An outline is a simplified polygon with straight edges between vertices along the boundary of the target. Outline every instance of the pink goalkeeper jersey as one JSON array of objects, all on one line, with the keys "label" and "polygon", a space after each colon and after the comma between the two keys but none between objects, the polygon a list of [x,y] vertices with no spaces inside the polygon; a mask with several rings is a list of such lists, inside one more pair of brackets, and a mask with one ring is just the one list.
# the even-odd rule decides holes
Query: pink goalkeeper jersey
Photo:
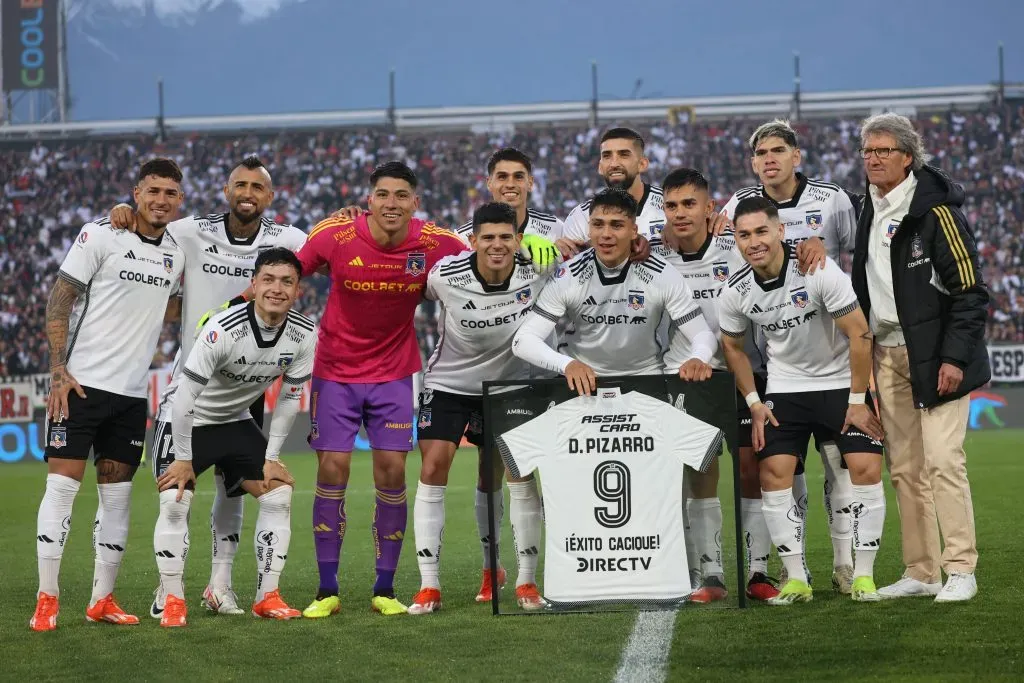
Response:
[{"label": "pink goalkeeper jersey", "polygon": [[428,273],[435,264],[446,256],[460,253],[466,249],[464,242],[452,232],[416,218],[411,219],[407,240],[393,248],[382,248],[371,236],[365,214],[354,220],[329,218],[315,226],[298,254],[306,277],[325,265],[330,269],[331,289],[321,321],[313,375],[320,378],[343,383],[379,383],[407,377],[420,370],[421,360],[413,323],[415,311],[422,297]]}]

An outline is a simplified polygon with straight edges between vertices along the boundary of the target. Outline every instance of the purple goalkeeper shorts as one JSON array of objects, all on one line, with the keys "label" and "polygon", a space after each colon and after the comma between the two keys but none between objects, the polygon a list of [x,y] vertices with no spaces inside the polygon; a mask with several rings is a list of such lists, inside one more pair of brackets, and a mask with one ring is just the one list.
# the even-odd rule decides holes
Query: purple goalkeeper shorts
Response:
[{"label": "purple goalkeeper shorts", "polygon": [[412,449],[413,389],[412,377],[380,383],[340,383],[313,376],[311,387],[310,419],[311,423],[309,442],[313,449],[320,451],[351,452],[361,424],[365,424],[368,440],[372,449],[408,452]]}]

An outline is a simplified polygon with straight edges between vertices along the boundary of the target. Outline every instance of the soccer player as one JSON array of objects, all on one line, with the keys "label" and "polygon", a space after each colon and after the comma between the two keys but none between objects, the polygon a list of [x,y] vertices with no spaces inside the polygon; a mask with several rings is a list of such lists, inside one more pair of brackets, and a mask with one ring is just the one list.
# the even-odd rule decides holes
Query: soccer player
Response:
[{"label": "soccer player", "polygon": [[[712,331],[718,333],[718,300],[730,275],[742,269],[744,262],[737,250],[731,232],[715,237],[711,229],[716,207],[710,196],[708,181],[698,170],[679,168],[670,172],[663,181],[666,223],[663,236],[673,242],[673,248],[666,247],[660,237],[651,237],[652,251],[676,268],[690,287],[695,301]],[[705,474],[688,468],[685,478],[690,489],[687,504],[687,514],[691,535],[696,541],[694,555],[700,559],[690,566],[691,572],[696,571],[698,587],[690,597],[693,602],[705,603],[725,599],[727,595],[721,558],[722,511],[717,491],[719,479],[717,458]],[[777,595],[778,590],[766,575],[770,541],[760,508],[760,492],[757,482],[756,463],[750,443],[749,410],[740,413],[739,444],[730,443],[730,449],[739,452],[741,463],[753,463],[756,510],[751,514],[744,506],[744,530],[761,530],[766,546],[751,547],[752,566],[748,575],[747,594],[754,599],[766,600]],[[691,351],[686,335],[674,335],[665,357],[665,372],[675,373]],[[726,370],[722,353],[715,353],[710,362],[715,370]],[[760,366],[760,355],[750,343],[749,354],[753,362]],[[755,558],[762,558],[764,566],[754,564]]]},{"label": "soccer player", "polygon": [[[419,416],[419,444],[423,459],[413,515],[421,587],[409,608],[409,614],[428,614],[442,607],[439,576],[441,542],[445,519],[444,500],[450,466],[463,436],[480,448],[480,470],[475,509],[484,560],[483,578],[477,601],[492,600],[492,571],[497,571],[499,585],[505,584],[504,568],[491,568],[487,497],[491,497],[497,514],[496,531],[500,530],[503,504],[500,463],[495,467],[496,481],[484,479],[484,422],[482,381],[528,379],[532,367],[512,354],[512,338],[548,278],[542,277],[518,251],[517,229],[522,223],[511,205],[496,202],[483,205],[473,213],[471,241],[474,251],[443,259],[429,272],[425,297],[440,302],[439,341],[427,366]],[[529,477],[509,480],[511,521],[517,549],[518,571],[515,596],[521,609],[539,610],[545,605],[535,582],[541,531],[541,502],[536,482]],[[513,427],[528,417],[513,422]]]},{"label": "soccer player", "polygon": [[[512,207],[516,213],[516,228],[519,235],[530,233],[542,236],[550,240],[558,239],[563,231],[563,222],[553,215],[537,211],[528,205],[529,198],[534,182],[531,158],[514,147],[505,147],[493,153],[487,163],[487,186],[494,202],[502,202]],[[474,231],[474,220],[469,220],[455,231],[468,242]]]},{"label": "soccer player", "polygon": [[[620,189],[605,189],[589,201],[590,241],[594,246],[558,268],[553,282],[546,286],[513,341],[513,353],[534,365],[564,375],[570,388],[585,396],[594,392],[596,376],[658,374],[662,372],[662,350],[655,335],[664,315],[671,320],[675,334],[685,334],[690,343],[691,354],[677,370],[683,379],[701,381],[711,376],[709,362],[719,347],[685,281],[676,270],[655,255],[638,262],[629,261],[632,244],[637,235],[636,203],[630,194]],[[568,338],[566,356],[545,343],[563,316],[575,325],[576,333]]]},{"label": "soccer player", "polygon": [[341,547],[346,527],[345,499],[354,440],[361,424],[365,425],[372,451],[376,499],[372,530],[376,552],[376,577],[371,605],[375,611],[387,616],[405,613],[406,608],[394,597],[394,579],[407,521],[405,458],[412,445],[412,376],[422,365],[413,325],[414,312],[422,296],[428,273],[443,257],[461,253],[466,247],[458,235],[412,216],[419,206],[416,175],[405,164],[390,161],[376,168],[370,177],[369,213],[352,220],[332,217],[317,225],[298,254],[305,276],[329,266],[332,285],[322,321],[312,384],[310,443],[318,455],[317,481],[313,507],[313,528],[320,583],[315,598],[303,614],[308,617],[326,617],[340,610],[337,576]]},{"label": "soccer player", "polygon": [[[748,265],[733,275],[720,299],[719,316],[725,358],[751,411],[753,446],[758,456],[764,518],[789,577],[778,595],[768,603],[783,606],[813,598],[802,561],[803,547],[802,520],[798,515],[792,487],[796,463],[806,451],[810,435],[836,443],[849,468],[853,484],[854,572],[851,595],[855,601],[874,601],[880,599],[873,580],[873,566],[881,538],[885,513],[885,499],[881,479],[882,428],[866,396],[871,368],[872,337],[848,278],[831,259],[813,273],[800,274],[792,248],[783,242],[785,231],[773,202],[760,196],[741,200],[735,210],[736,244]],[[764,403],[755,387],[752,369],[743,345],[749,321],[760,328],[766,339],[769,359],[767,393]]]},{"label": "soccer player", "polygon": [[[277,224],[264,215],[275,197],[270,173],[257,156],[249,156],[231,171],[223,190],[229,209],[227,213],[188,217],[172,222],[167,228],[187,254],[182,297],[182,335],[170,382],[161,392],[151,450],[155,475],[174,460],[173,434],[170,423],[174,399],[180,380],[182,367],[195,342],[196,331],[203,316],[249,286],[258,253],[277,245],[296,252],[305,242],[306,234],[293,226]],[[215,468],[214,477],[215,496],[209,520],[212,536],[212,563],[210,579],[203,593],[203,602],[207,609],[223,614],[243,614],[232,588],[232,569],[242,529],[244,497],[227,497],[222,474]],[[135,218],[129,205],[118,205],[111,213],[112,226],[131,228]],[[265,399],[261,394],[250,407],[250,413],[259,428],[263,427]],[[164,605],[164,595],[157,589],[150,611],[152,617],[159,619]]]},{"label": "soccer player", "polygon": [[[802,270],[812,272],[823,264],[826,254],[839,265],[842,255],[853,251],[857,220],[855,207],[860,201],[834,184],[808,178],[796,170],[803,158],[796,133],[787,121],[775,119],[759,126],[750,137],[751,165],[762,184],[738,190],[725,206],[724,213],[733,217],[738,202],[747,197],[764,197],[775,205],[784,228],[786,244],[798,247],[796,251]],[[850,594],[852,581],[852,521],[851,517],[852,487],[849,474],[835,444],[817,442],[825,474],[824,499],[833,547],[833,587],[842,594]],[[806,515],[807,503],[806,480],[802,464],[798,468],[794,489],[802,517]]]},{"label": "soccer player", "polygon": [[85,224],[62,264],[47,304],[46,326],[51,366],[51,382],[47,405],[46,448],[47,480],[37,519],[37,549],[39,580],[36,608],[29,627],[37,632],[56,629],[59,606],[58,574],[71,524],[72,506],[84,476],[90,449],[95,452],[99,504],[94,527],[95,562],[92,595],[86,614],[87,621],[137,625],[139,618],[123,611],[112,594],[127,542],[133,476],[141,460],[146,429],[148,372],[166,314],[177,314],[176,306],[168,300],[176,293],[186,254],[165,227],[176,217],[183,198],[180,168],[170,159],[156,158],[141,165],[133,193],[138,209],[137,233],[115,230],[106,219]]},{"label": "soccer player", "polygon": [[[598,172],[608,187],[623,190],[633,198],[637,206],[635,222],[640,236],[647,238],[659,234],[665,222],[661,187],[643,182],[641,175],[649,168],[649,161],[645,155],[645,141],[639,133],[629,128],[617,127],[608,130],[601,136]],[[591,202],[587,201],[574,208],[566,219],[561,236],[556,242],[563,255],[567,259],[579,253],[587,244],[590,238],[589,218]]]},{"label": "soccer player", "polygon": [[[293,481],[278,456],[296,415],[303,384],[311,377],[316,339],[315,323],[291,309],[298,295],[301,265],[292,251],[274,246],[257,256],[252,279],[253,301],[231,307],[211,318],[203,327],[197,341],[185,361],[172,412],[175,459],[159,472],[160,510],[154,533],[154,548],[165,604],[160,620],[163,627],[185,627],[187,613],[183,588],[183,572],[188,549],[188,515],[197,476],[214,465],[220,467],[228,497],[254,496],[260,505],[254,537],[257,571],[257,592],[252,609],[253,616],[271,619],[291,619],[302,615],[282,600],[277,586],[288,555]],[[269,440],[265,438],[247,410],[254,400],[283,375],[282,389],[271,420]]]}]

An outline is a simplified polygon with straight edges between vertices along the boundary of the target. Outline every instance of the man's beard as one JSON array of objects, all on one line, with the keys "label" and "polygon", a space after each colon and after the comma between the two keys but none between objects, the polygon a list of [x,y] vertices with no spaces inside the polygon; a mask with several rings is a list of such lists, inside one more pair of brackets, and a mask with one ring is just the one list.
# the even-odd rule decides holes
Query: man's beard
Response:
[{"label": "man's beard", "polygon": [[244,214],[236,208],[232,207],[231,211],[232,215],[242,224],[248,224],[259,220],[262,216],[263,212],[258,210],[253,212],[249,215]]},{"label": "man's beard", "polygon": [[628,191],[634,182],[637,176],[635,175],[630,175],[627,173],[623,179],[619,181],[611,181],[605,178],[606,186],[611,189],[618,189]]}]

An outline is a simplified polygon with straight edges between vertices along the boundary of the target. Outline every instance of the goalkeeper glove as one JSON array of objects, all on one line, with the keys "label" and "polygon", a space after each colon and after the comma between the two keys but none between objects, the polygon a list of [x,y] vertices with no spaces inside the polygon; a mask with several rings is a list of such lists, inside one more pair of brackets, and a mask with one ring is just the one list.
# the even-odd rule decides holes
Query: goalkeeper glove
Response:
[{"label": "goalkeeper glove", "polygon": [[239,295],[224,303],[218,307],[207,311],[199,320],[194,332],[194,336],[198,337],[199,333],[212,316],[220,312],[239,304],[246,303],[246,299],[243,296]]},{"label": "goalkeeper glove", "polygon": [[554,243],[543,237],[533,234],[524,234],[520,239],[520,251],[522,255],[532,261],[537,272],[542,273],[548,272],[558,264],[560,254]]}]

